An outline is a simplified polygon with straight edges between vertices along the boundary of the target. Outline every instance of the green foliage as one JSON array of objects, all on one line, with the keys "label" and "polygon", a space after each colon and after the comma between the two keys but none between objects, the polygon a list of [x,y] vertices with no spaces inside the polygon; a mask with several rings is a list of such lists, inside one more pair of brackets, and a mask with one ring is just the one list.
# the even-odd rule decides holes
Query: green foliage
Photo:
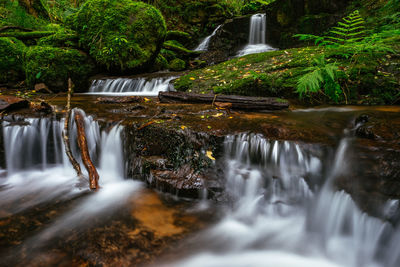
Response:
[{"label": "green foliage", "polygon": [[185,61],[182,60],[178,58],[177,58],[173,60],[172,60],[169,65],[169,69],[175,71],[181,71],[185,69],[186,68],[186,64]]},{"label": "green foliage", "polygon": [[76,32],[62,28],[55,33],[49,36],[43,37],[39,39],[37,44],[41,46],[45,46],[64,47],[78,47],[78,37],[76,33]]},{"label": "green foliage", "polygon": [[160,12],[155,8],[145,3],[128,0],[88,0],[72,18],[66,20],[71,23],[78,33],[80,38],[80,43],[99,64],[106,67],[111,70],[121,71],[146,67],[155,57],[158,52],[165,37],[166,31],[166,27],[165,22]]},{"label": "green foliage", "polygon": [[187,44],[191,39],[191,38],[190,34],[185,32],[179,31],[168,31],[166,36],[166,40],[175,40],[183,44]]},{"label": "green foliage", "polygon": [[316,45],[331,46],[335,47],[340,45],[351,44],[362,41],[366,32],[365,29],[365,21],[361,16],[358,10],[356,10],[346,17],[341,20],[336,27],[332,27],[329,32],[329,35],[323,36],[317,36],[309,34],[296,34],[295,37],[299,37],[300,40],[307,41],[314,40]]},{"label": "green foliage", "polygon": [[168,62],[160,53],[156,58],[156,59],[151,69],[151,71],[160,71],[168,68]]},{"label": "green foliage", "polygon": [[241,0],[242,4],[240,8],[240,13],[243,14],[253,14],[257,12],[261,11],[266,8],[269,4],[275,1],[275,0],[255,0],[251,1],[247,2],[249,3],[244,4],[244,1],[242,1]]},{"label": "green foliage", "polygon": [[337,80],[338,76],[339,69],[336,63],[327,63],[323,55],[315,58],[314,62],[314,66],[309,67],[304,69],[305,74],[298,79],[296,92],[302,97],[305,95],[311,95],[320,92],[321,89],[324,89],[325,94],[331,99],[336,102],[338,102],[340,97],[341,97],[342,91],[339,84]]},{"label": "green foliage", "polygon": [[173,51],[182,57],[193,57],[197,56],[201,54],[201,52],[197,51],[193,51],[186,48],[176,40],[168,40],[163,43],[163,48],[169,50]]},{"label": "green foliage", "polygon": [[47,22],[41,18],[37,18],[27,13],[23,7],[19,5],[18,1],[8,0],[2,0],[0,3],[0,25],[9,25],[18,26],[24,28],[36,29],[44,26]]},{"label": "green foliage", "polygon": [[67,90],[67,84],[68,78],[71,78],[77,89],[87,89],[87,79],[93,70],[93,66],[86,55],[80,51],[68,48],[58,48],[47,46],[34,46],[29,48],[26,53],[25,60],[26,79],[28,86],[33,86],[34,84],[42,82],[49,86],[50,89],[56,91],[63,91]]},{"label": "green foliage", "polygon": [[0,83],[5,83],[19,80],[24,78],[23,56],[26,48],[24,44],[20,41],[14,38],[0,37]]}]

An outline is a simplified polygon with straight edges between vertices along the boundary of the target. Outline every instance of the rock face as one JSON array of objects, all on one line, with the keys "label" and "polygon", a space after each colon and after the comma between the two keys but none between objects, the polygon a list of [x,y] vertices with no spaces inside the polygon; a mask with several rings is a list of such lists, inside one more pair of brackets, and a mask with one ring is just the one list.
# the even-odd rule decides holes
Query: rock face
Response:
[{"label": "rock face", "polygon": [[79,34],[80,42],[98,64],[108,68],[109,70],[122,71],[148,67],[148,65],[154,61],[164,40],[166,33],[166,26],[162,15],[157,9],[150,5],[140,2],[128,0],[116,1],[118,0],[88,0],[81,8],[78,12],[69,19],[70,22]]},{"label": "rock face", "polygon": [[250,16],[244,16],[237,18],[231,19],[225,22],[223,26],[219,29],[211,39],[209,45],[208,51],[200,56],[200,59],[205,61],[209,63],[218,63],[223,61],[227,59],[232,56],[236,55],[237,51],[239,50],[248,43],[249,30],[250,26]]},{"label": "rock face", "polygon": [[211,159],[206,156],[206,151],[217,150],[222,143],[216,137],[205,134],[160,127],[150,126],[143,128],[132,125],[125,127],[124,137],[125,143],[125,154],[128,176],[134,178],[144,180],[151,186],[165,192],[171,193],[183,197],[198,198],[203,190],[209,191],[209,195],[213,195],[215,191],[218,191],[219,183],[215,181],[218,177],[214,175],[205,175],[214,168],[212,168],[213,163]]}]

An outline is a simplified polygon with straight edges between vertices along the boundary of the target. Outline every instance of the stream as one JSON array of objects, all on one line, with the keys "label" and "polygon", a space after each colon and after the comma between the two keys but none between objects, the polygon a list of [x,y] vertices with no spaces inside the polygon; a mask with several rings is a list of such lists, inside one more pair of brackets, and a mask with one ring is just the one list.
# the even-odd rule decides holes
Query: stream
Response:
[{"label": "stream", "polygon": [[[65,120],[60,116],[36,117],[16,115],[4,118],[1,124],[2,140],[5,164],[0,172],[0,240],[1,266],[66,266],[90,264],[109,266],[353,266],[400,266],[399,249],[400,231],[396,225],[400,214],[398,199],[387,198],[376,202],[378,212],[369,211],[353,200],[359,192],[340,189],[340,181],[356,175],[364,165],[354,160],[359,141],[354,134],[354,126],[340,128],[332,144],[326,145],[290,140],[276,140],[267,138],[265,134],[240,131],[240,124],[229,134],[223,135],[215,161],[210,168],[221,174],[218,179],[222,185],[222,192],[218,197],[199,192],[198,199],[190,199],[152,189],[144,180],[131,179],[128,170],[127,147],[130,142],[125,123],[85,115],[85,126],[89,151],[99,172],[101,189],[97,192],[88,191],[88,181],[78,179],[65,154],[61,135]],[[330,117],[345,118],[358,109],[329,107],[325,109],[297,109],[277,114],[279,122],[287,115],[293,120],[306,119],[321,123],[321,113],[330,121]],[[250,122],[258,118],[268,118],[268,114],[243,114],[242,119]],[[75,134],[70,135],[71,150],[80,162]],[[392,114],[390,109],[381,108],[380,114],[385,117]],[[74,123],[71,119],[70,133],[76,132]],[[373,200],[375,193],[367,197]],[[173,110],[174,105],[165,107]],[[367,159],[374,154],[366,154]]]}]

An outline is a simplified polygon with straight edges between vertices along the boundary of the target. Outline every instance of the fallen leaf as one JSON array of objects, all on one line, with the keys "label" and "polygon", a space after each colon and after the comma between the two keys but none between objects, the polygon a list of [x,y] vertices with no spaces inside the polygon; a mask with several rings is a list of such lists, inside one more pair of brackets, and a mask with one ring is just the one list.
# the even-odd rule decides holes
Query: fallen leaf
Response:
[{"label": "fallen leaf", "polygon": [[223,115],[223,113],[218,113],[214,115],[211,116],[215,117],[219,117]]},{"label": "fallen leaf", "polygon": [[215,159],[212,155],[212,150],[211,152],[210,150],[206,152],[206,156],[212,160],[215,161]]},{"label": "fallen leaf", "polygon": [[180,127],[182,130],[185,130],[187,127],[183,125]]}]

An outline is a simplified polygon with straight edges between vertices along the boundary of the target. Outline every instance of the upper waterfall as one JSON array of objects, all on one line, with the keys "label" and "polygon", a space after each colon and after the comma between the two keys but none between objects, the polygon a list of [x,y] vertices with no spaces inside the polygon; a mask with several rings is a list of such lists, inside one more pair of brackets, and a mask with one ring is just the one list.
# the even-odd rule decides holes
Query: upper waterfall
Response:
[{"label": "upper waterfall", "polygon": [[250,54],[265,52],[275,50],[277,50],[266,43],[267,26],[266,19],[266,14],[256,14],[251,16],[250,20],[249,39],[248,44],[243,49],[238,52],[238,56],[242,56]]},{"label": "upper waterfall", "polygon": [[211,39],[221,27],[223,25],[221,24],[213,31],[211,35],[207,36],[194,50],[195,51],[207,51],[208,49],[209,44]]}]

